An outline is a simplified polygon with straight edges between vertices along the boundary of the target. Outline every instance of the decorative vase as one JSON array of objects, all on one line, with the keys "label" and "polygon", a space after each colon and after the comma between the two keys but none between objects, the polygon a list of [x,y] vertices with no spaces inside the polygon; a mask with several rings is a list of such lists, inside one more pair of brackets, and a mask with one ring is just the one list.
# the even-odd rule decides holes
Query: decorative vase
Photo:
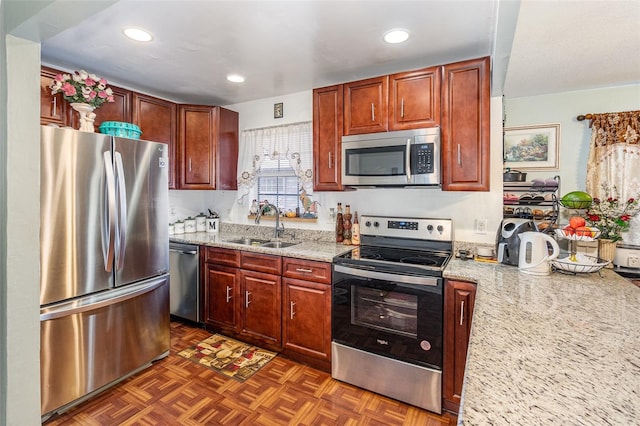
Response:
[{"label": "decorative vase", "polygon": [[80,117],[80,126],[79,130],[87,132],[95,132],[94,125],[94,121],[96,116],[97,115],[93,112],[95,108],[89,104],[85,103],[70,103],[72,108],[79,113]]},{"label": "decorative vase", "polygon": [[613,268],[612,262],[615,256],[616,246],[617,242],[613,240],[609,239],[598,239],[598,258],[611,262],[605,267],[609,268]]}]

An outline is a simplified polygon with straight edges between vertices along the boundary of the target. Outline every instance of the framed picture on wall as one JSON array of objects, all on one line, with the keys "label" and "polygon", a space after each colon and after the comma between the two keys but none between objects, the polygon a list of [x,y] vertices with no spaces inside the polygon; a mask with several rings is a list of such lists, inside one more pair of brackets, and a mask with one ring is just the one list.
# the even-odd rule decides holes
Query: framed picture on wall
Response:
[{"label": "framed picture on wall", "polygon": [[521,170],[541,171],[548,170],[558,170],[559,162],[560,124],[544,124],[542,125],[535,125],[505,128],[504,133],[503,156],[504,166],[514,169]]}]

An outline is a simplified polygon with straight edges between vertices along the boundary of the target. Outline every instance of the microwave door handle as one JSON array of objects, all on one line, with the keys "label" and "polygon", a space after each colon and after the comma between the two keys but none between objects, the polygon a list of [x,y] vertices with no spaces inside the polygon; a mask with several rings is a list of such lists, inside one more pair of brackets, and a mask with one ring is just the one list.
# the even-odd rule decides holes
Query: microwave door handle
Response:
[{"label": "microwave door handle", "polygon": [[411,181],[411,138],[407,138],[406,149],[406,172],[407,182],[410,183]]}]

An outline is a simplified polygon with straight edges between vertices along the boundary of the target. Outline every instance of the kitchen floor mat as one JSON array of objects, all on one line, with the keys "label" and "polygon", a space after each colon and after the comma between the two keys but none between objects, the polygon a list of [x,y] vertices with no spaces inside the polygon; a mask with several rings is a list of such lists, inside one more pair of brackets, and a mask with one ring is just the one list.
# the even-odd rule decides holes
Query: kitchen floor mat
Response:
[{"label": "kitchen floor mat", "polygon": [[265,350],[255,346],[229,338],[223,335],[216,334],[187,349],[180,351],[178,355],[211,369],[236,380],[243,382],[257,372],[277,355],[277,353]]}]

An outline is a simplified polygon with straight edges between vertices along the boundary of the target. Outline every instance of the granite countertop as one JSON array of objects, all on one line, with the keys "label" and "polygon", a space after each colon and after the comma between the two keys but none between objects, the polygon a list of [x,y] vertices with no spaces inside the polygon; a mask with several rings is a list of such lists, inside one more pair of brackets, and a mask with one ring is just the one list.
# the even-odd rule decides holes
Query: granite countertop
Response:
[{"label": "granite countertop", "polygon": [[[354,246],[339,244],[333,242],[318,240],[294,240],[295,245],[284,248],[273,248],[254,246],[229,242],[232,240],[242,238],[248,235],[244,233],[223,232],[215,233],[198,232],[196,233],[174,234],[170,236],[170,241],[181,242],[204,245],[247,251],[311,260],[327,262],[332,262],[333,257],[352,250]],[[260,236],[255,236],[269,240],[271,238]]]},{"label": "granite countertop", "polygon": [[445,277],[473,281],[478,283],[458,425],[534,425],[557,424],[570,425],[637,424],[640,412],[640,289],[610,270],[604,269],[599,273],[568,275],[557,273],[541,277],[520,273],[517,267],[453,259],[445,270]]}]

